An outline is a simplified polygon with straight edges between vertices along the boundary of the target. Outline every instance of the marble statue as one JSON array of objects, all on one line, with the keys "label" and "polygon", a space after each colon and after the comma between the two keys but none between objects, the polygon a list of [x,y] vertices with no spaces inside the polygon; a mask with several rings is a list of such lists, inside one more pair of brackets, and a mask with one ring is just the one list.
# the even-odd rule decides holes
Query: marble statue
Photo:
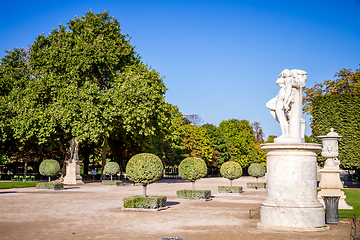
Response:
[{"label": "marble statue", "polygon": [[78,161],[79,159],[78,153],[79,147],[79,142],[74,138],[73,137],[70,141],[70,148],[69,146],[70,152],[70,157],[68,161]]},{"label": "marble statue", "polygon": [[79,149],[79,142],[75,139],[77,138],[72,138],[69,143],[70,144],[69,148],[70,152],[70,156],[68,160],[65,161],[66,167],[66,175],[65,175],[63,183],[66,184],[84,184],[84,183],[80,174],[80,165],[81,161],[80,161],[78,153]]},{"label": "marble statue", "polygon": [[304,90],[307,77],[307,73],[304,71],[296,69],[291,70],[286,69],[281,72],[279,77],[276,82],[280,87],[280,89],[276,97],[275,97],[266,103],[266,107],[270,109],[271,114],[280,124],[282,135],[278,137],[279,139],[286,138],[286,139],[291,138],[301,142],[304,137],[305,127],[305,121],[302,117],[302,98]]},{"label": "marble statue", "polygon": [[276,97],[266,103],[266,107],[269,108],[272,115],[280,124],[281,130],[281,136],[274,139],[274,143],[261,144],[261,148],[266,152],[267,180],[266,186],[267,191],[265,200],[261,203],[260,218],[260,222],[256,225],[261,229],[267,229],[283,231],[322,231],[330,229],[325,224],[324,206],[319,202],[317,194],[317,174],[316,169],[317,153],[321,148],[321,144],[311,143],[305,143],[304,137],[305,131],[305,121],[302,117],[302,100],[307,74],[305,71],[294,69],[293,70],[285,69],[281,73],[276,82],[280,88]]}]

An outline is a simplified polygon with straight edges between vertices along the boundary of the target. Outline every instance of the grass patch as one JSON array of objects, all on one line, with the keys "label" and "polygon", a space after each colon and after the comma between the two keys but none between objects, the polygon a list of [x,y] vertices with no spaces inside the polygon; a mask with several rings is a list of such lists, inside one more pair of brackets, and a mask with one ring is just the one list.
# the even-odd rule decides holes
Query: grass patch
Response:
[{"label": "grass patch", "polygon": [[360,215],[360,189],[342,189],[344,192],[346,196],[346,198],[345,200],[347,204],[353,207],[353,209],[352,210],[340,209],[338,211],[340,220],[341,219],[352,219],[354,215],[355,214],[358,219]]},{"label": "grass patch", "polygon": [[4,189],[17,188],[36,187],[37,182],[0,182],[0,189]]}]

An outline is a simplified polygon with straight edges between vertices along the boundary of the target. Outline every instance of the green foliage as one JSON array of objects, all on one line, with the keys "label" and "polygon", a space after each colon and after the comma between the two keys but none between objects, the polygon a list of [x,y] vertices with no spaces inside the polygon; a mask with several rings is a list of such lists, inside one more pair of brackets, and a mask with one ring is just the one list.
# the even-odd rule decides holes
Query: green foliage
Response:
[{"label": "green foliage", "polygon": [[221,166],[220,171],[221,176],[230,180],[232,180],[240,178],[242,174],[242,169],[239,163],[232,161],[228,161]]},{"label": "green foliage", "polygon": [[304,92],[305,93],[304,100],[304,112],[312,115],[312,107],[313,101],[316,97],[323,96],[329,96],[334,95],[336,96],[340,94],[360,94],[360,69],[353,71],[350,69],[344,69],[344,68],[334,75],[338,78],[334,80],[327,80],[322,83],[317,83],[311,88],[306,88]]},{"label": "green foliage", "polygon": [[[46,36],[42,34],[37,37],[28,52],[23,49],[15,49],[7,54],[0,63],[0,140],[19,141],[15,144],[6,141],[7,146],[14,146],[9,154],[12,156],[19,151],[27,153],[33,149],[42,160],[45,153],[60,151],[63,158],[70,139],[74,137],[82,144],[89,143],[98,145],[108,138],[112,138],[111,144],[121,138],[125,143],[119,144],[121,151],[118,158],[123,159],[141,151],[150,150],[163,158],[165,138],[172,120],[171,106],[165,102],[166,88],[159,73],[143,63],[130,42],[130,37],[121,33],[119,21],[105,12],[96,14],[91,11],[80,17],[75,17],[65,25],[61,25]],[[27,154],[16,159],[35,159]],[[106,159],[106,144],[104,144],[102,159]],[[37,151],[40,147],[43,152]]]},{"label": "green foliage", "polygon": [[206,176],[207,172],[207,167],[205,161],[200,158],[192,157],[188,157],[181,162],[179,166],[179,174],[182,179],[187,180],[194,182],[199,179]]},{"label": "green foliage", "polygon": [[106,174],[113,175],[117,174],[120,170],[119,164],[115,162],[110,162],[106,164],[104,168],[104,173]]},{"label": "green foliage", "polygon": [[260,178],[258,177],[263,177],[265,174],[265,170],[266,170],[264,166],[261,164],[257,163],[253,163],[249,166],[248,170],[248,174],[253,177]]},{"label": "green foliage", "polygon": [[269,135],[267,141],[264,143],[274,143],[274,139],[278,137],[275,135]]},{"label": "green foliage", "polygon": [[220,128],[215,126],[211,124],[205,124],[201,127],[206,130],[206,136],[210,141],[212,148],[213,146],[212,161],[211,166],[214,167],[220,168],[221,167],[223,163],[228,161],[233,160],[233,156],[235,152],[234,146],[232,144],[229,140],[220,130]]},{"label": "green foliage", "polygon": [[102,180],[101,186],[102,185],[111,185],[120,186],[122,182],[123,181],[115,180]]},{"label": "green foliage", "polygon": [[[338,94],[334,95],[319,96],[312,99],[312,113],[313,117],[311,126],[314,139],[316,143],[321,143],[321,141],[315,137],[322,135],[325,135],[330,132],[330,128],[333,128],[342,138],[339,142],[339,159],[341,162],[341,169],[360,169],[360,148],[359,150],[360,142],[360,122],[359,118],[360,106],[360,95],[354,94]],[[319,165],[323,165],[325,160],[320,154],[322,153],[319,150],[318,159]]]},{"label": "green foliage", "polygon": [[255,189],[262,188],[266,188],[266,183],[262,182],[248,182],[247,184],[247,188],[257,188]]},{"label": "green foliage", "polygon": [[145,197],[141,196],[130,196],[132,197],[127,197],[123,199],[123,204],[124,208],[136,208],[151,209],[155,209],[163,207],[167,207],[166,206],[167,197],[163,196],[149,196]]},{"label": "green foliage", "polygon": [[242,193],[243,188],[239,186],[218,186],[218,192],[221,193]]},{"label": "green foliage", "polygon": [[253,132],[253,129],[248,120],[229,119],[231,120],[226,120],[222,121],[219,125],[220,130],[227,136],[235,148],[235,161],[239,162],[242,168],[249,166],[252,162],[259,162],[266,163],[266,159],[265,152],[260,148],[260,144],[257,141]]},{"label": "green foliage", "polygon": [[162,177],[164,168],[162,162],[159,157],[153,154],[146,153],[142,153],[136,155],[131,158],[127,164],[126,169],[126,173],[129,179],[137,183],[141,183],[144,187],[145,186],[154,182],[155,182]]},{"label": "green foliage", "polygon": [[181,199],[185,199],[196,200],[203,199],[207,200],[211,198],[211,191],[209,190],[178,190],[180,191],[176,191],[177,197],[177,198]]},{"label": "green foliage", "polygon": [[41,175],[46,176],[54,176],[60,173],[60,165],[57,160],[48,159],[43,161],[42,162],[39,167],[39,171]]},{"label": "green foliage", "polygon": [[52,189],[56,190],[63,189],[64,184],[62,183],[56,183],[44,182],[40,182],[42,183],[37,183],[36,185],[36,189]]}]

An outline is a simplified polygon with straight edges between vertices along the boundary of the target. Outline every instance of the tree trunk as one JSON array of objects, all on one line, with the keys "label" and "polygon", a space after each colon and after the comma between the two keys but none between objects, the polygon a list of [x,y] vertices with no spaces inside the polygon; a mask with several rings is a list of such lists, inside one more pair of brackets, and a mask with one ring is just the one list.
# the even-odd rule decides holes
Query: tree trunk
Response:
[{"label": "tree trunk", "polygon": [[230,180],[230,186],[232,186],[232,181],[234,180]]},{"label": "tree trunk", "polygon": [[192,184],[192,190],[195,191],[195,181],[193,181]]},{"label": "tree trunk", "polygon": [[49,175],[48,178],[49,184],[51,180],[51,177]]},{"label": "tree trunk", "polygon": [[112,178],[112,174],[111,177],[111,182],[113,179]]},{"label": "tree trunk", "polygon": [[104,180],[106,176],[105,176],[104,172],[104,168],[106,164],[106,153],[108,142],[108,138],[109,137],[105,136],[104,143],[102,149],[101,160],[102,158],[102,165],[101,176],[101,180]]},{"label": "tree trunk", "polygon": [[146,197],[147,193],[147,185],[143,185],[143,196]]}]

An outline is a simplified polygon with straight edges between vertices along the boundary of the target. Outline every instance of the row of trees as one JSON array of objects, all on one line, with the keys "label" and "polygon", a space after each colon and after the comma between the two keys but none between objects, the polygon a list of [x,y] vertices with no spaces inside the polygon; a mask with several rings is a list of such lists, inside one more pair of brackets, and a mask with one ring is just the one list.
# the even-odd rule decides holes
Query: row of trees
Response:
[{"label": "row of trees", "polygon": [[209,166],[218,167],[224,162],[232,159],[241,163],[242,167],[246,167],[252,162],[265,162],[265,157],[260,148],[249,122],[245,120],[224,120],[219,127],[208,124],[201,126],[201,119],[196,115],[183,116],[177,107],[165,102],[166,88],[159,73],[143,62],[130,43],[130,36],[121,33],[120,23],[107,12],[95,14],[91,11],[80,17],[76,17],[68,22],[66,26],[61,25],[46,36],[42,34],[38,36],[28,50],[17,48],[9,51],[0,61],[0,162],[20,161],[26,163],[33,161],[39,161],[49,158],[61,160],[67,160],[69,156],[69,141],[75,137],[80,143],[80,156],[84,164],[84,172],[87,173],[90,160],[101,163],[103,169],[107,160],[114,159],[124,166],[127,160],[136,153],[145,152],[153,153],[160,157],[166,165],[178,164],[183,159],[189,156],[202,157]]}]

